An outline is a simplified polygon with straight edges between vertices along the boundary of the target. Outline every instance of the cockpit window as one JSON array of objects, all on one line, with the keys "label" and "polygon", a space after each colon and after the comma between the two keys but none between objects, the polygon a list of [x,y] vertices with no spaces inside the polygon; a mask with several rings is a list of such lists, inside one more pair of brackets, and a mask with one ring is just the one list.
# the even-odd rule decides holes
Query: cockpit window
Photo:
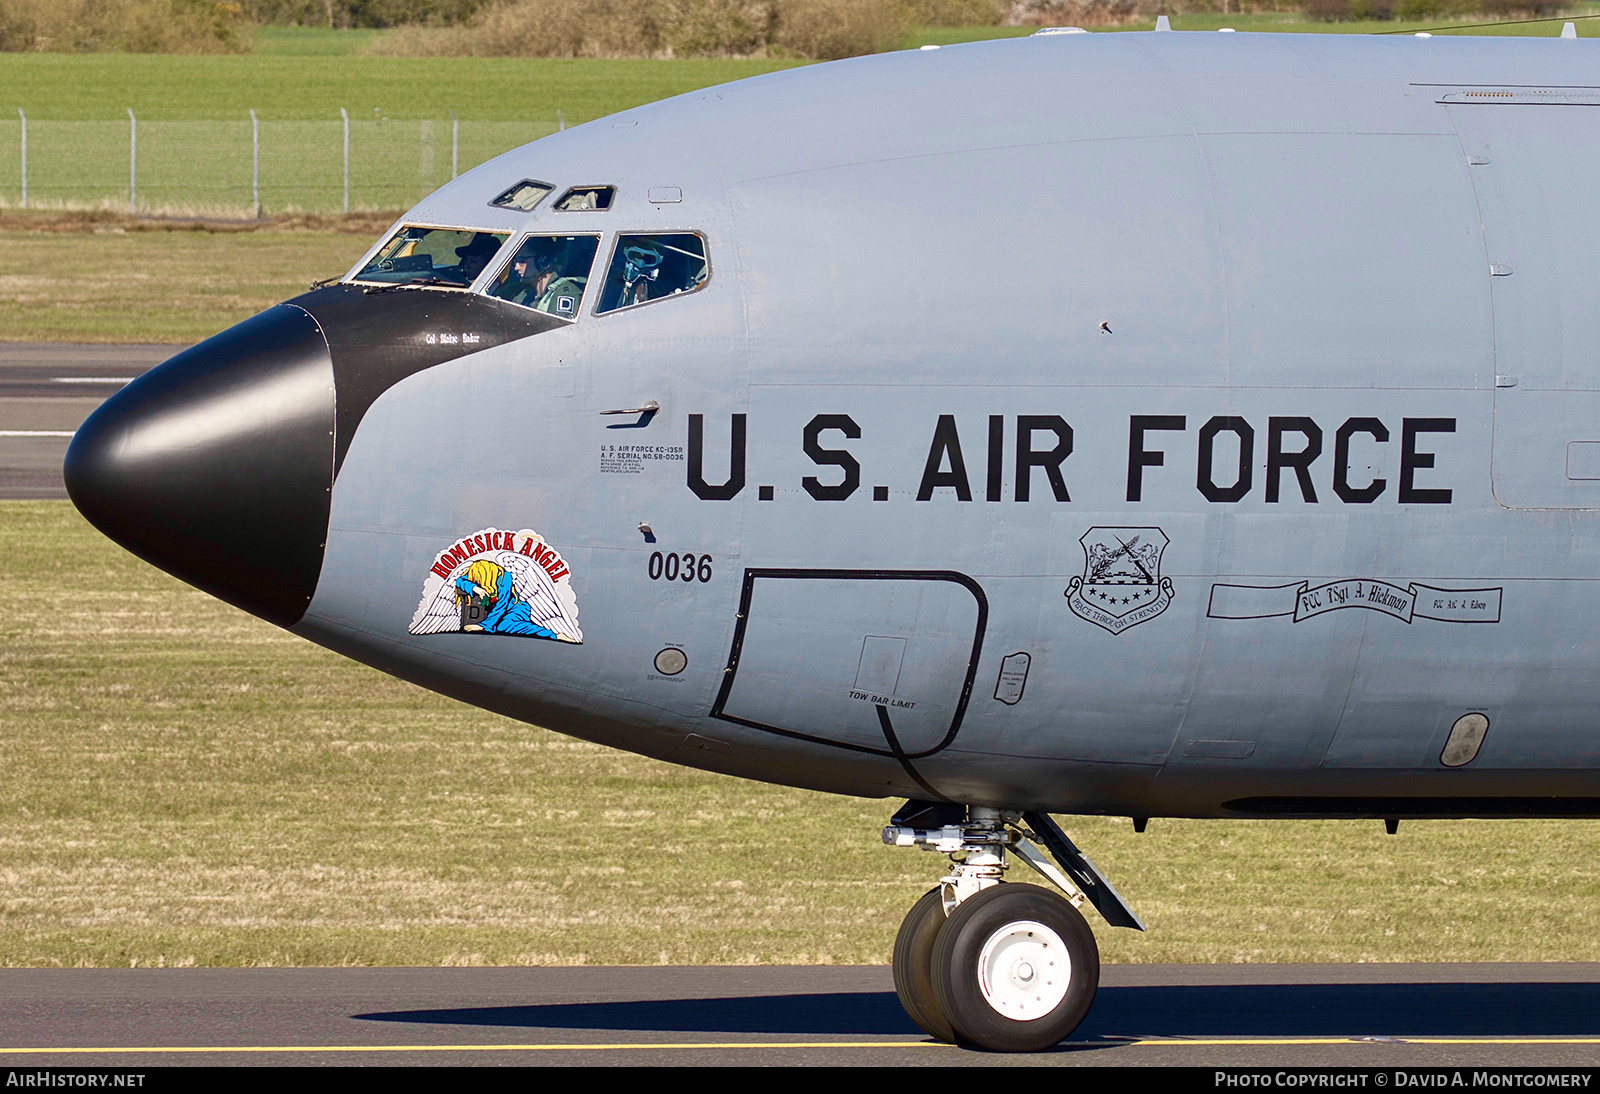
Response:
[{"label": "cockpit window", "polygon": [[696,234],[680,233],[648,235],[622,235],[618,238],[596,312],[604,313],[699,289],[708,280],[709,270],[704,239]]},{"label": "cockpit window", "polygon": [[488,289],[490,295],[549,314],[568,319],[576,319],[599,244],[599,237],[594,235],[573,236],[533,236],[526,239]]},{"label": "cockpit window", "polygon": [[508,237],[510,233],[479,231],[471,229],[406,226],[398,230],[379,250],[374,258],[355,276],[354,280],[387,284],[456,288],[467,288],[483,271]]},{"label": "cockpit window", "polygon": [[554,207],[557,211],[604,211],[610,209],[615,193],[615,186],[586,186],[570,188],[557,202]]},{"label": "cockpit window", "polygon": [[553,191],[552,185],[532,180],[522,180],[499,195],[490,202],[492,206],[515,209],[521,211],[532,211],[546,195]]}]

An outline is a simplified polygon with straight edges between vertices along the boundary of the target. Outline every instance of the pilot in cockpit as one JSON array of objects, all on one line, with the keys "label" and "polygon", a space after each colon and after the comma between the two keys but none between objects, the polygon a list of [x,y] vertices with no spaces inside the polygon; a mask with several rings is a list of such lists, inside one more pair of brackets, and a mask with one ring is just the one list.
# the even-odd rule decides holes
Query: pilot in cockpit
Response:
[{"label": "pilot in cockpit", "polygon": [[592,238],[580,237],[575,241],[552,237],[533,237],[524,242],[503,275],[501,283],[492,290],[493,295],[536,310],[570,319],[576,317],[596,243]]},{"label": "pilot in cockpit", "polygon": [[623,248],[624,267],[622,279],[623,287],[619,306],[625,307],[644,302],[656,296],[655,285],[660,275],[665,252],[648,240],[641,241]]},{"label": "pilot in cockpit", "polygon": [[487,266],[489,261],[499,249],[501,239],[490,233],[480,232],[475,234],[471,240],[455,249],[458,262],[453,272],[464,285],[470,285]]}]

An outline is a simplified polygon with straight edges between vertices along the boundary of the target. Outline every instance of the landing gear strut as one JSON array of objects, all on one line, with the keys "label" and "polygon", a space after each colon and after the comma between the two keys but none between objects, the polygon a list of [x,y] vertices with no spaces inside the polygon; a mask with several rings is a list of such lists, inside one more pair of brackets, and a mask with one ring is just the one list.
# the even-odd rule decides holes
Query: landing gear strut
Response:
[{"label": "landing gear strut", "polygon": [[[893,972],[898,997],[914,1023],[935,1039],[997,1051],[1042,1051],[1065,1039],[1086,1015],[1099,983],[1099,957],[1095,938],[1077,907],[1090,901],[1112,925],[1144,928],[1115,891],[1047,815],[914,801],[901,808],[883,832],[884,843],[937,851],[951,856],[952,871],[914,905],[903,923],[894,947]],[[1008,851],[1034,867],[1060,890],[1004,882]],[[1048,848],[1054,863],[1039,852],[1034,841]]]}]

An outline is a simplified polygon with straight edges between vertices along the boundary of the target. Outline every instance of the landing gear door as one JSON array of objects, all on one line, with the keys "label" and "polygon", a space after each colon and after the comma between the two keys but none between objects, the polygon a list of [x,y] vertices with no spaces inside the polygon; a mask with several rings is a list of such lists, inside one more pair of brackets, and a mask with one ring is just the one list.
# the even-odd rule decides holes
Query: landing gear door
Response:
[{"label": "landing gear door", "polygon": [[785,735],[877,754],[914,758],[938,751],[955,739],[971,692],[986,623],[987,602],[980,585],[964,575],[946,571],[885,571],[746,569],[739,618],[721,690],[711,712],[713,717]]}]

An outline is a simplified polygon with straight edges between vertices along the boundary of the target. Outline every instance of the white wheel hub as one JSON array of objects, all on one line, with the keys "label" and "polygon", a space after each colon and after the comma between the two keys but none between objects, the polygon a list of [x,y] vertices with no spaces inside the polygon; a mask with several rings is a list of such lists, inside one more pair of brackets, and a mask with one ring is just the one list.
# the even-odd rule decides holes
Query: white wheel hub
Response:
[{"label": "white wheel hub", "polygon": [[1016,921],[998,930],[987,940],[981,952],[978,967],[979,983],[987,1002],[999,1014],[1017,1021],[1028,1021],[1044,1017],[1056,1008],[1065,997],[1071,982],[1071,960],[1065,943],[1054,930],[1036,921]]}]

